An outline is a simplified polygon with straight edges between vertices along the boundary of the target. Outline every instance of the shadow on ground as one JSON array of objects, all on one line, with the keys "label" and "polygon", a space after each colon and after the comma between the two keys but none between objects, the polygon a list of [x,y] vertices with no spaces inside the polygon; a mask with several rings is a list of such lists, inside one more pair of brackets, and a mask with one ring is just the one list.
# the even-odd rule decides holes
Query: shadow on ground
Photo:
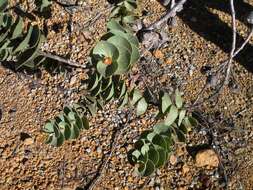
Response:
[{"label": "shadow on ground", "polygon": [[[184,7],[184,11],[181,12],[179,16],[191,29],[204,38],[220,47],[224,52],[229,53],[231,48],[232,36],[232,29],[225,22],[221,21],[219,17],[208,10],[208,8],[213,8],[224,12],[230,14],[230,5],[228,0],[221,1],[219,0],[212,0],[208,1],[204,0],[189,0]],[[236,56],[235,60],[245,67],[249,72],[253,73],[253,45],[248,44],[242,52]],[[246,24],[246,19],[248,13],[253,10],[253,6],[246,3],[241,0],[236,0],[235,3],[236,15],[237,19]],[[244,39],[237,33],[237,43],[240,46]],[[197,21],[193,21],[192,17],[195,17]]]}]

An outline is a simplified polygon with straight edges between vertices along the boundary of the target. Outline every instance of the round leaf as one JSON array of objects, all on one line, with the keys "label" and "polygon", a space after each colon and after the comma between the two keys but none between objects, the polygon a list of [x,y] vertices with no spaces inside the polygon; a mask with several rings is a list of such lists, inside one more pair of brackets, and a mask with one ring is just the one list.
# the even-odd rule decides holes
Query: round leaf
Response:
[{"label": "round leaf", "polygon": [[178,116],[178,109],[173,105],[172,105],[169,110],[169,111],[165,120],[165,124],[169,126],[174,123]]},{"label": "round leaf", "polygon": [[137,109],[137,116],[139,116],[145,113],[148,107],[148,105],[145,99],[146,98],[142,98],[138,101],[136,111]]}]

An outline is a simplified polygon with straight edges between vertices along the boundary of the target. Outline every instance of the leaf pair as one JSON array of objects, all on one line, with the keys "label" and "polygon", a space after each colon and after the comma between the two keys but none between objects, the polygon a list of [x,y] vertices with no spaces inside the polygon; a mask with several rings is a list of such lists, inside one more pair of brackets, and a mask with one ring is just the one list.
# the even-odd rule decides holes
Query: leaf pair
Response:
[{"label": "leaf pair", "polygon": [[[186,139],[185,134],[187,134],[189,128],[197,125],[197,121],[187,113],[183,106],[183,100],[178,90],[177,89],[174,95],[174,100],[172,101],[168,93],[162,93],[160,96],[160,115],[166,116],[163,122],[159,123],[154,126],[152,131],[146,131],[141,135],[140,139],[136,142],[133,150],[129,154],[129,162],[134,165],[138,164],[137,170],[140,175],[145,176],[151,175],[156,169],[164,165],[168,158],[168,156],[171,151],[171,146],[177,141],[184,142]],[[135,104],[142,99],[142,94],[138,91],[134,89],[132,101],[134,105]]]},{"label": "leaf pair", "polygon": [[6,13],[0,13],[0,61],[13,61],[16,69],[22,68],[34,68],[40,64],[45,58],[39,54],[38,51],[42,43],[45,39],[40,30],[37,26],[28,25],[28,30],[25,34],[23,31],[23,19],[18,16],[15,21],[10,14]]},{"label": "leaf pair", "polygon": [[183,106],[183,100],[180,93],[178,89],[177,89],[174,94],[174,101],[172,101],[172,99],[170,95],[166,92],[161,92],[160,95],[159,101],[160,105],[159,106],[161,114],[166,114],[172,105],[174,105],[177,109],[181,109]]},{"label": "leaf pair", "polygon": [[125,0],[115,5],[115,6],[112,11],[110,17],[113,18],[117,21],[123,25],[125,25],[133,23],[137,18],[135,13],[136,7],[137,9],[137,4],[136,0]]},{"label": "leaf pair", "polygon": [[1,0],[0,3],[0,12],[2,12],[7,8],[8,4],[8,0]]},{"label": "leaf pair", "polygon": [[98,73],[104,77],[107,78],[113,75],[120,75],[126,73],[131,67],[134,63],[138,61],[140,55],[138,49],[139,44],[138,39],[129,32],[122,27],[117,21],[111,20],[108,24],[108,33],[103,36],[101,41],[97,43],[92,52],[92,57],[97,69]]},{"label": "leaf pair", "polygon": [[121,106],[124,106],[124,101],[125,97],[127,94],[127,89],[126,84],[124,80],[121,80],[119,76],[113,76],[106,78],[105,78],[101,75],[99,73],[95,72],[96,73],[91,74],[89,79],[87,80],[88,86],[87,90],[90,92],[90,96],[95,97],[99,98],[97,99],[101,99],[105,102],[106,102],[110,101],[112,98],[116,98],[120,99],[121,103]]},{"label": "leaf pair", "polygon": [[148,105],[148,104],[145,98],[142,94],[138,89],[134,88],[131,92],[130,94],[131,102],[132,105],[136,105],[136,112],[137,116],[139,116],[143,114],[147,111]]},{"label": "leaf pair", "polygon": [[76,110],[70,107],[65,107],[63,113],[58,116],[53,120],[48,121],[44,127],[44,132],[48,134],[48,138],[46,142],[47,143],[52,145],[53,146],[61,146],[65,140],[78,138],[79,134],[82,129],[89,129],[89,124],[87,119],[85,116],[81,116]]},{"label": "leaf pair", "polygon": [[136,165],[134,164],[138,164],[138,167],[136,169],[139,174],[143,176],[147,176],[152,174],[156,169],[162,167],[166,162],[171,151],[170,147],[172,143],[171,136],[168,130],[165,132],[163,131],[154,130],[150,131],[147,131],[142,134],[140,139],[135,143],[135,149],[130,152],[128,158],[131,164]]}]

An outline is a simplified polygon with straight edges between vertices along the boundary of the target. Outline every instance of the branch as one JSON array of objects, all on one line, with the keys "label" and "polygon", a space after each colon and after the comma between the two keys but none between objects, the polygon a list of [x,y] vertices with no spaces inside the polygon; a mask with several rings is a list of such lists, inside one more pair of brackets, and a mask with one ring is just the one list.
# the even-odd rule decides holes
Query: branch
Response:
[{"label": "branch", "polygon": [[226,75],[225,79],[224,84],[228,84],[229,80],[230,73],[231,71],[232,63],[233,59],[236,46],[236,20],[235,11],[234,4],[234,0],[230,0],[230,6],[232,18],[233,35],[233,39],[232,46],[229,59],[227,68]]},{"label": "branch", "polygon": [[236,47],[236,15],[234,5],[234,0],[230,0],[230,7],[232,19],[233,38],[232,45],[229,57],[229,59],[222,64],[221,63],[222,66],[216,71],[217,73],[216,74],[217,76],[220,72],[221,69],[223,71],[225,68],[226,66],[226,72],[224,80],[223,80],[215,90],[215,92],[213,93],[207,98],[200,102],[198,102],[200,95],[202,95],[205,89],[207,88],[208,84],[207,82],[205,85],[197,96],[196,100],[190,108],[192,108],[198,106],[202,104],[206,101],[210,100],[219,95],[222,90],[224,87],[224,86],[228,84],[231,71],[232,64],[233,62],[233,58],[243,49],[250,39],[253,33],[253,28],[252,26],[251,31],[248,36],[244,43],[235,51]]},{"label": "branch", "polygon": [[[120,125],[115,127],[113,130],[110,142],[109,153],[103,155],[101,161],[101,163],[98,168],[95,176],[85,185],[83,189],[88,190],[93,190],[103,175],[106,168],[111,158],[114,153],[117,146],[117,142],[118,142],[122,135],[125,131],[125,126],[128,126],[121,123]],[[127,116],[129,123],[129,116]]]},{"label": "branch", "polygon": [[250,30],[250,32],[247,37],[243,44],[236,50],[233,56],[233,58],[239,53],[240,53],[241,50],[244,49],[244,48],[247,44],[253,35],[253,25]]},{"label": "branch", "polygon": [[77,1],[73,4],[67,4],[60,2],[57,0],[53,0],[53,2],[54,2],[60,6],[64,8],[75,7],[79,6],[78,5],[78,1]]},{"label": "branch", "polygon": [[183,7],[183,6],[186,2],[188,0],[181,0],[173,6],[173,8],[168,10],[165,15],[158,20],[153,23],[146,28],[145,30],[152,30],[157,28],[165,22],[170,18],[176,16],[176,13],[181,11]]},{"label": "branch", "polygon": [[43,56],[57,61],[61,64],[64,64],[68,66],[77,68],[81,68],[85,69],[86,67],[86,65],[81,65],[78,63],[64,58],[57,55],[55,55],[51,53],[40,51],[39,50],[39,54]]}]

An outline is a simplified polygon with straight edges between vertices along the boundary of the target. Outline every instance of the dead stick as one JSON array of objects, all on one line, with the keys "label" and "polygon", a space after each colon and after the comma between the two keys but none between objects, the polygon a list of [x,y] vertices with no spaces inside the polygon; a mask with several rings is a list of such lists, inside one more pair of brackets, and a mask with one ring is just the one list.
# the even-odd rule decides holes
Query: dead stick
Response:
[{"label": "dead stick", "polygon": [[165,22],[170,18],[175,16],[177,12],[181,11],[184,4],[187,0],[180,0],[179,2],[175,4],[173,8],[168,10],[165,15],[161,17],[161,18],[150,25],[145,29],[147,30],[152,30],[158,28],[159,26]]},{"label": "dead stick", "polygon": [[86,67],[86,65],[82,65],[78,63],[64,58],[57,55],[55,55],[51,53],[47,52],[39,51],[39,54],[48,58],[58,61],[59,63],[63,63],[67,65],[68,66],[74,67],[77,68],[81,68],[85,69]]},{"label": "dead stick", "polygon": [[236,20],[234,4],[234,0],[230,0],[230,6],[232,18],[232,22],[233,34],[233,39],[232,46],[229,59],[226,73],[224,84],[228,84],[231,70],[234,54],[236,46]]}]

